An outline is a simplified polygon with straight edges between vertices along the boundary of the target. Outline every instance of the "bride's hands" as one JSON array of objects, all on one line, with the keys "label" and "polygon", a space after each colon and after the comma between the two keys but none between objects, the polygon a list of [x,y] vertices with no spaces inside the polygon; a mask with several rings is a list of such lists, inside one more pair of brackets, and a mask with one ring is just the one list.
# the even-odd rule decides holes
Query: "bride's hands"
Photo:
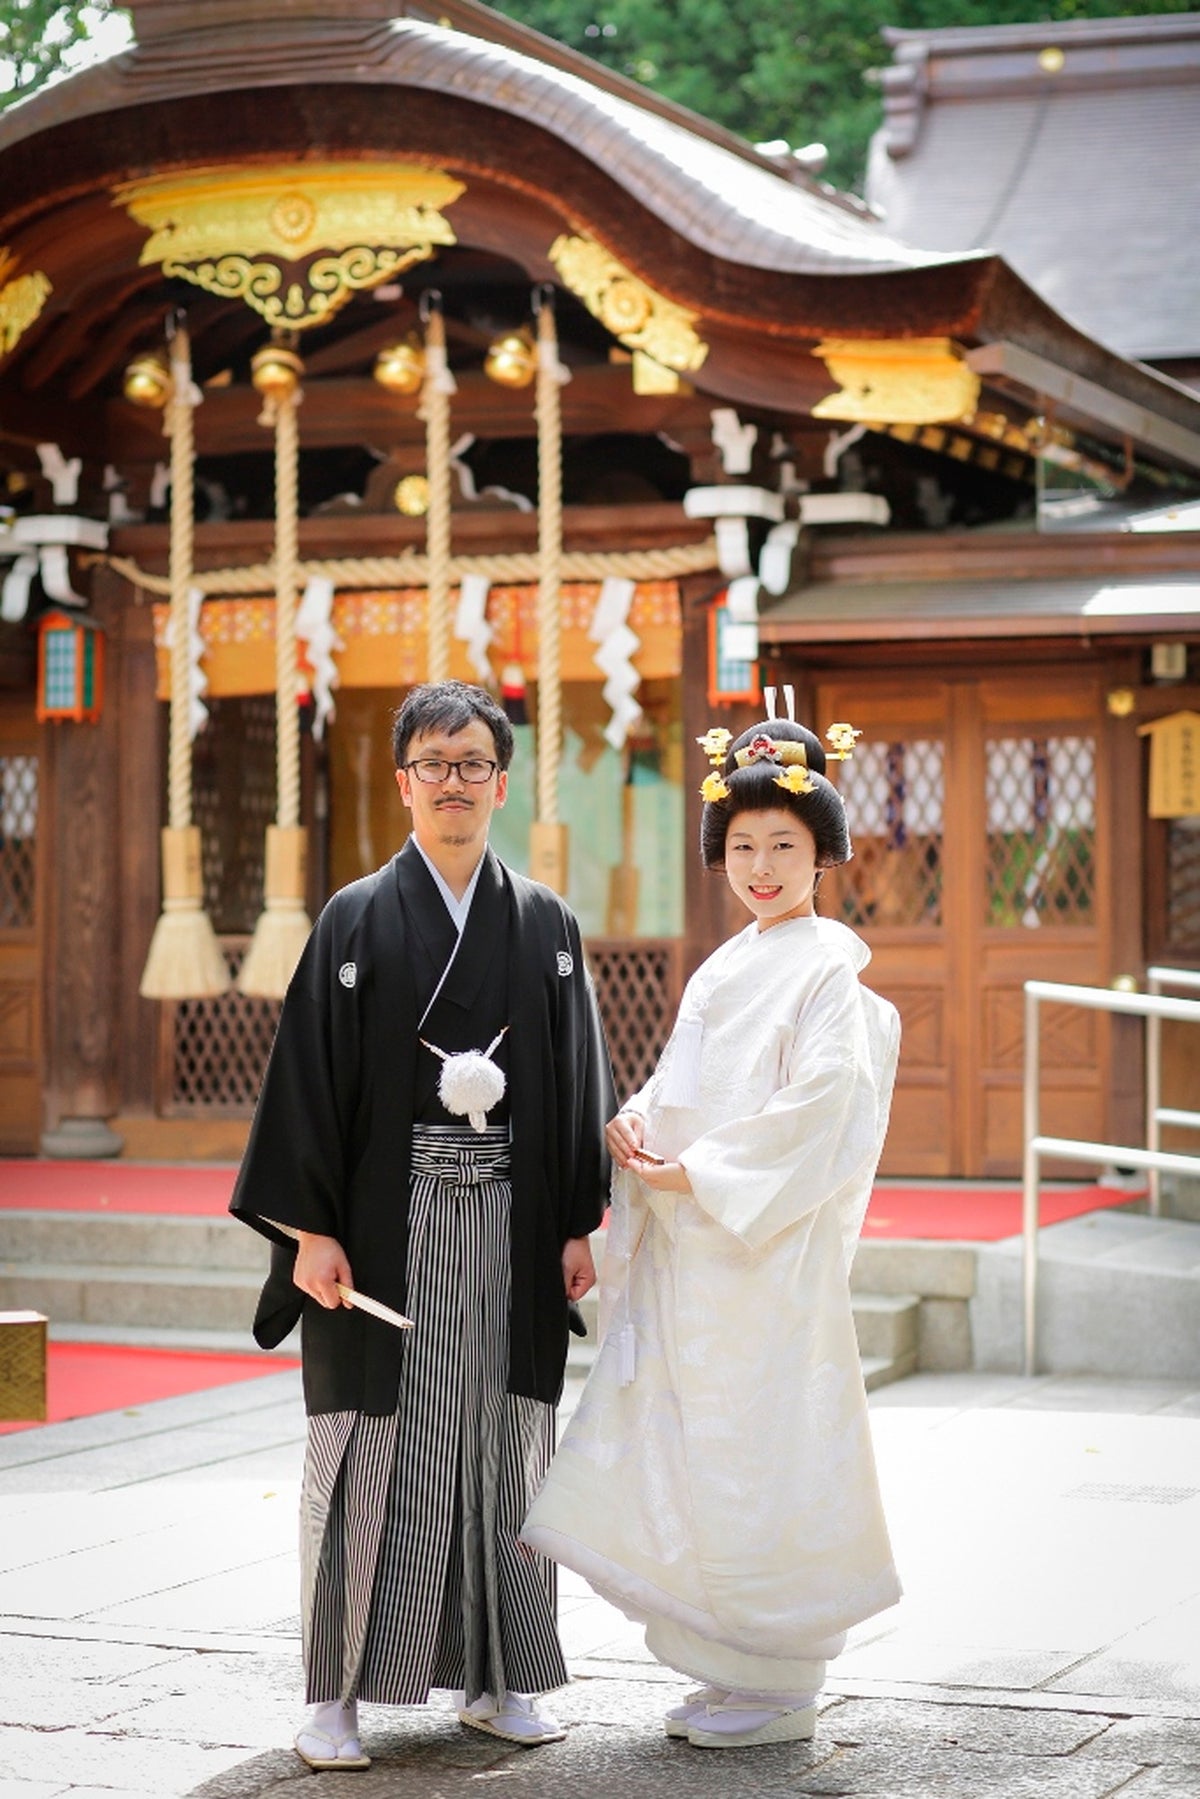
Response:
[{"label": "bride's hands", "polygon": [[645,1120],[637,1113],[622,1111],[607,1123],[605,1135],[608,1149],[614,1163],[619,1169],[627,1168],[633,1158],[643,1145],[645,1128]]},{"label": "bride's hands", "polygon": [[678,1161],[649,1161],[636,1157],[629,1164],[632,1170],[644,1184],[656,1192],[682,1194],[690,1194],[692,1190],[686,1171]]},{"label": "bride's hands", "polygon": [[631,1170],[649,1187],[658,1192],[691,1193],[691,1188],[685,1171],[679,1162],[666,1162],[643,1155],[645,1121],[638,1113],[624,1111],[617,1114],[606,1126],[606,1141],[614,1163],[618,1168]]}]

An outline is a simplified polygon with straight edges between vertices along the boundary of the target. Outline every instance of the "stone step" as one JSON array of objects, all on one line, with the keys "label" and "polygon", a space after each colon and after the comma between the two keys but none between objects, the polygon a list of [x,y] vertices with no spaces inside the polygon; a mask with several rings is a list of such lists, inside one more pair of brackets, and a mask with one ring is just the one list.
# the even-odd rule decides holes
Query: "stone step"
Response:
[{"label": "stone step", "polygon": [[139,1265],[20,1262],[0,1262],[0,1309],[32,1309],[44,1313],[51,1322],[164,1328],[249,1331],[262,1278],[261,1272],[202,1268],[174,1269]]},{"label": "stone step", "polygon": [[[1043,1228],[1039,1234],[1037,1372],[1051,1374],[1194,1380],[1200,1376],[1200,1223],[1103,1210]],[[979,1245],[977,1291],[970,1304],[977,1367],[991,1371],[1016,1371],[1022,1367],[1024,1334],[1022,1239]]]},{"label": "stone step", "polygon": [[252,1271],[265,1269],[270,1251],[265,1239],[232,1217],[68,1212],[20,1209],[0,1212],[0,1235],[5,1263],[21,1262],[221,1269]]},{"label": "stone step", "polygon": [[917,1363],[916,1351],[892,1358],[880,1357],[863,1357],[861,1364],[865,1387],[870,1391],[899,1380],[916,1371]]},{"label": "stone step", "polygon": [[918,1346],[919,1298],[912,1294],[897,1295],[859,1292],[853,1295],[852,1306],[860,1353],[865,1358],[881,1358],[889,1360],[910,1355],[915,1359]]},{"label": "stone step", "polygon": [[236,1330],[150,1326],[110,1325],[80,1322],[51,1322],[47,1330],[51,1342],[101,1345],[221,1354],[257,1354],[298,1359],[300,1355],[300,1334],[298,1328],[281,1344],[268,1351],[260,1351],[248,1327]]},{"label": "stone step", "polygon": [[[32,1308],[46,1313],[57,1340],[111,1342],[226,1352],[247,1351],[252,1345],[250,1326],[269,1251],[265,1241],[234,1219],[136,1214],[103,1215],[22,1210],[2,1214],[5,1259],[0,1265],[0,1309]],[[916,1367],[921,1303],[912,1291],[855,1292],[854,1313],[865,1377],[870,1388],[901,1377]],[[595,1289],[580,1303],[589,1336],[570,1340],[570,1366],[580,1372],[593,1360],[598,1339],[598,1297]],[[952,1262],[941,1257],[941,1273],[925,1272],[938,1291],[953,1290],[963,1278]],[[895,1285],[895,1275],[875,1258],[885,1289]],[[605,1233],[591,1239],[598,1267],[604,1254]],[[298,1354],[298,1339],[291,1339],[280,1353]]]}]

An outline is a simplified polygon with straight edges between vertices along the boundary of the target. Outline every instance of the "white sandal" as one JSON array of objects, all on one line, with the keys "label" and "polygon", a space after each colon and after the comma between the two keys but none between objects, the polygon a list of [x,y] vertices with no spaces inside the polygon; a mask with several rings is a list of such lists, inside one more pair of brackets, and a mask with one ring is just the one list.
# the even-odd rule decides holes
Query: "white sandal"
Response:
[{"label": "white sandal", "polygon": [[498,1701],[489,1694],[484,1694],[470,1705],[461,1704],[457,1710],[458,1720],[469,1727],[525,1747],[531,1747],[565,1738],[567,1732],[552,1715],[537,1712],[534,1698],[519,1693],[505,1692]]},{"label": "white sandal", "polygon": [[708,1748],[731,1748],[810,1740],[815,1736],[816,1706],[812,1701],[793,1704],[773,1702],[771,1696],[731,1692],[717,1704],[709,1703],[687,1723],[687,1736],[691,1745]]},{"label": "white sandal", "polygon": [[720,1704],[728,1696],[729,1688],[706,1686],[687,1694],[682,1702],[665,1713],[664,1726],[667,1736],[679,1739],[687,1739],[689,1725],[702,1717],[709,1706]]},{"label": "white sandal", "polygon": [[338,1741],[325,1731],[309,1723],[301,1729],[294,1740],[294,1748],[303,1761],[314,1771],[344,1770],[348,1771],[365,1769],[371,1766],[371,1758],[364,1753],[357,1735],[350,1735]]}]

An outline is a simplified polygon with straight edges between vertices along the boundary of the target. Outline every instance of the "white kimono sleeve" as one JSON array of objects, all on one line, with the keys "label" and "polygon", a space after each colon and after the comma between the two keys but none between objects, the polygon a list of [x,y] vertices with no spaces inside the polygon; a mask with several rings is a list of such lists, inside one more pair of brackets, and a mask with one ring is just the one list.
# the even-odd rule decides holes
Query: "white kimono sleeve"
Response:
[{"label": "white kimono sleeve", "polygon": [[[803,1008],[787,1051],[782,1084],[759,1112],[727,1122],[697,1138],[678,1158],[688,1175],[694,1199],[710,1217],[755,1249],[852,1186],[871,1182],[881,1151],[897,1048],[895,1029],[879,1033],[868,1020],[866,1001],[877,999],[863,991],[852,968],[834,968]],[[729,1069],[728,1080],[737,1081],[738,1070]]]}]

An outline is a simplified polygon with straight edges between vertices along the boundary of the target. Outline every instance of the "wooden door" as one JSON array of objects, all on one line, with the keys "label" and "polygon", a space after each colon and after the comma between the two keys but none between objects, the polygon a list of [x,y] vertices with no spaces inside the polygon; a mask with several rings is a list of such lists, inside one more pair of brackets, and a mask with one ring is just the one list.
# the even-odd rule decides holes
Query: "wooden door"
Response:
[{"label": "wooden door", "polygon": [[41,979],[41,855],[39,851],[40,743],[31,700],[0,698],[0,1154],[36,1154],[41,1130],[42,1030]]},{"label": "wooden door", "polygon": [[[851,721],[864,731],[859,750],[837,777],[847,802],[856,855],[847,869],[827,879],[822,908],[857,928],[873,950],[867,981],[899,1006],[905,1041],[883,1171],[896,1174],[974,1177],[1018,1174],[1022,1151],[1023,982],[1035,978],[1095,985],[1109,979],[1107,792],[1099,746],[1102,717],[1100,683],[1087,671],[1049,669],[986,677],[951,674],[939,679],[831,679],[818,694],[819,717]],[[1065,1136],[1104,1138],[1109,1084],[1108,1027],[1097,1013],[1044,1007],[1042,1129]]]}]

